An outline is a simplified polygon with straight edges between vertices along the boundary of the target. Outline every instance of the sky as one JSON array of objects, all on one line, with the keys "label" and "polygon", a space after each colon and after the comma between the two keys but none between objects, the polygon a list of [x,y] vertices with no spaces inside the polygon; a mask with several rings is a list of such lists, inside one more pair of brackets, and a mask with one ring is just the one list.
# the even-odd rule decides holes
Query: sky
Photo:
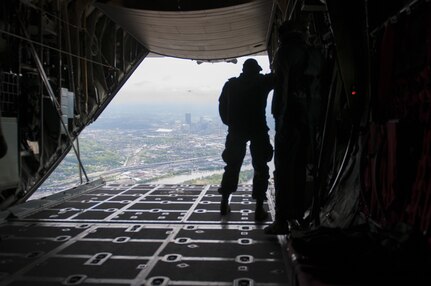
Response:
[{"label": "sky", "polygon": [[165,105],[205,107],[212,106],[215,111],[218,105],[218,98],[224,84],[229,78],[237,76],[241,73],[243,62],[249,58],[255,58],[263,69],[261,73],[270,73],[268,57],[264,55],[262,56],[253,56],[238,58],[236,64],[227,62],[207,63],[203,63],[199,64],[195,61],[191,60],[166,57],[147,57],[134,72],[120,90],[110,104],[119,106],[126,105]]}]

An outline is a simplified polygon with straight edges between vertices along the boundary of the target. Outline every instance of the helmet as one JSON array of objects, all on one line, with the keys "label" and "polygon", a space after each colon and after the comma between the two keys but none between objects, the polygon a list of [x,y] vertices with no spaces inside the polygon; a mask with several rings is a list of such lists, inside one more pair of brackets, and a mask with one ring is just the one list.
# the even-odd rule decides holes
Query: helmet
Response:
[{"label": "helmet", "polygon": [[255,72],[257,73],[261,71],[262,69],[259,65],[257,61],[254,59],[250,58],[245,61],[243,65],[243,72],[247,73],[248,72]]}]

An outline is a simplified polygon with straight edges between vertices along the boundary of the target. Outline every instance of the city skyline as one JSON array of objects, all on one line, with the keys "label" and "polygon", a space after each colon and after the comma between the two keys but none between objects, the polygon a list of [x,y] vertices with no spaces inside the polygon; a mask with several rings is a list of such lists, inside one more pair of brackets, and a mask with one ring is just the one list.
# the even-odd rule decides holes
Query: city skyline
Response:
[{"label": "city skyline", "polygon": [[[195,118],[202,116],[210,116],[218,120],[218,98],[224,84],[229,78],[238,76],[241,72],[243,62],[250,57],[256,59],[262,68],[262,73],[270,73],[269,58],[265,55],[249,56],[238,58],[236,64],[229,62],[203,63],[199,64],[195,61],[168,57],[147,57],[129,78],[99,117],[89,126],[106,126],[106,119],[119,118],[125,115],[134,115],[137,121],[141,122],[151,118],[155,114],[177,115],[183,118],[185,113],[192,113]],[[272,96],[272,91],[268,97],[267,116],[271,117],[270,108]],[[268,123],[272,125],[271,118]],[[138,124],[133,122],[134,126]]]}]

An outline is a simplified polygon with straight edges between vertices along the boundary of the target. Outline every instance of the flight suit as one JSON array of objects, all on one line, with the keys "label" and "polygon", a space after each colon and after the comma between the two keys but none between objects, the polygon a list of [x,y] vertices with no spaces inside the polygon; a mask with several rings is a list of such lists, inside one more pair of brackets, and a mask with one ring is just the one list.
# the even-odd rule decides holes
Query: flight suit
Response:
[{"label": "flight suit", "polygon": [[274,81],[272,74],[265,75],[258,73],[243,73],[239,77],[229,79],[225,84],[219,99],[219,110],[220,116],[224,124],[228,125],[228,132],[222,157],[226,164],[219,191],[223,195],[229,195],[237,190],[240,171],[246,152],[247,142],[250,141],[250,150],[254,171],[252,197],[258,200],[266,200],[266,193],[268,185],[269,171],[267,164],[272,158],[273,150],[268,133],[269,129],[267,125],[265,112],[267,99],[269,93],[273,88]]},{"label": "flight suit", "polygon": [[276,221],[282,222],[291,219],[300,219],[304,214],[307,154],[309,141],[309,120],[307,102],[309,94],[305,72],[308,61],[308,50],[303,35],[299,32],[292,32],[284,36],[274,62],[277,79],[272,105],[272,111],[275,121],[274,163],[275,167],[274,176]]}]

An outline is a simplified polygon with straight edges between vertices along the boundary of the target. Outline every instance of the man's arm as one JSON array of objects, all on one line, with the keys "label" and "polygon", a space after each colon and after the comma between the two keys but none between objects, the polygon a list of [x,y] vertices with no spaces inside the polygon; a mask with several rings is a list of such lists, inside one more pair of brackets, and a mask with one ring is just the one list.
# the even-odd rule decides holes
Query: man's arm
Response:
[{"label": "man's arm", "polygon": [[270,91],[273,89],[274,89],[276,81],[275,78],[275,74],[273,73],[262,74],[262,84],[265,90]]},{"label": "man's arm", "polygon": [[229,87],[227,82],[223,87],[221,94],[219,98],[219,114],[222,121],[225,125],[228,125],[229,120],[228,119],[228,111],[229,91]]}]

